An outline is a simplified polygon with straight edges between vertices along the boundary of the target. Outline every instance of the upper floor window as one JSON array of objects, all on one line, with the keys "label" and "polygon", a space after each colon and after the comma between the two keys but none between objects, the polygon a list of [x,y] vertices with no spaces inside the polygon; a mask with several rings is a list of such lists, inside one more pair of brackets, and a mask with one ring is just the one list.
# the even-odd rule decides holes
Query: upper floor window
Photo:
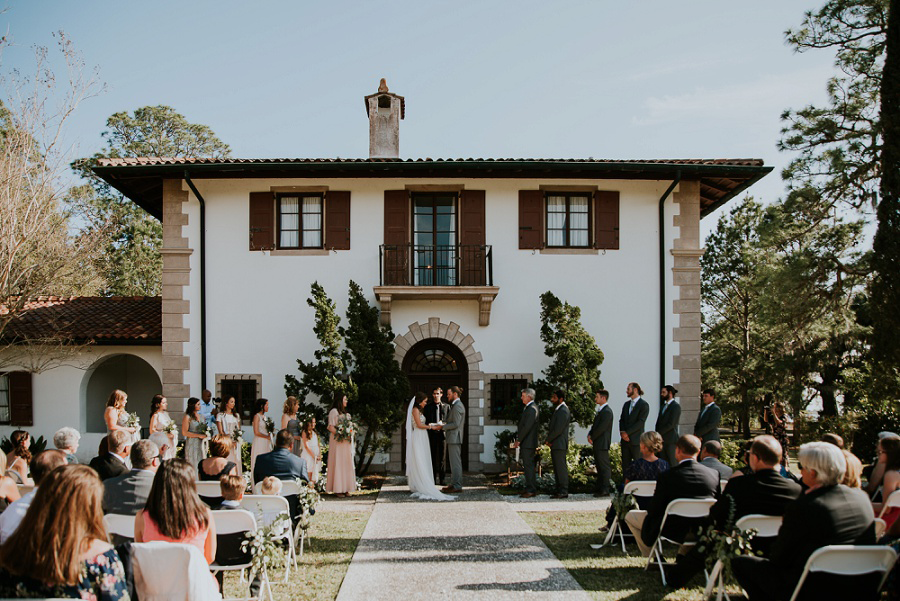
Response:
[{"label": "upper floor window", "polygon": [[571,247],[586,248],[590,246],[590,217],[591,195],[584,193],[549,193],[546,198],[546,233],[547,247]]},{"label": "upper floor window", "polygon": [[280,195],[278,199],[278,232],[279,248],[285,249],[298,248],[323,248],[323,199],[322,195],[308,195],[298,196]]}]

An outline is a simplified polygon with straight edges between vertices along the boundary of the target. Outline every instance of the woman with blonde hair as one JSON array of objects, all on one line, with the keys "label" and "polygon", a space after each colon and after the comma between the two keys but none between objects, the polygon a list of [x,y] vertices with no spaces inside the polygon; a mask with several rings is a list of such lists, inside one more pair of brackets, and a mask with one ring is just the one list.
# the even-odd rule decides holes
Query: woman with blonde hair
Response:
[{"label": "woman with blonde hair", "polygon": [[129,600],[124,569],[116,550],[108,543],[101,504],[104,488],[94,470],[87,466],[74,464],[58,467],[44,477],[21,524],[0,549],[0,597],[28,597],[98,599],[106,601]]},{"label": "woman with blonde hair", "polygon": [[297,414],[299,409],[299,400],[293,396],[288,396],[283,407],[283,413],[281,421],[281,429],[286,429],[291,435],[294,441],[292,451],[296,456],[301,456],[302,450],[302,445],[300,432],[301,424]]},{"label": "woman with blonde hair", "polygon": [[131,434],[131,443],[135,442],[140,439],[140,433],[137,428],[127,426],[128,413],[125,409],[127,402],[127,395],[123,390],[116,389],[109,396],[104,414],[104,418],[107,428],[107,435],[115,430],[124,430]]},{"label": "woman with blonde hair", "polygon": [[641,457],[635,460],[627,469],[624,474],[625,482],[641,480],[656,480],[661,473],[667,471],[670,466],[666,460],[656,457],[663,447],[663,440],[660,434],[654,431],[647,431],[640,436],[640,449]]}]

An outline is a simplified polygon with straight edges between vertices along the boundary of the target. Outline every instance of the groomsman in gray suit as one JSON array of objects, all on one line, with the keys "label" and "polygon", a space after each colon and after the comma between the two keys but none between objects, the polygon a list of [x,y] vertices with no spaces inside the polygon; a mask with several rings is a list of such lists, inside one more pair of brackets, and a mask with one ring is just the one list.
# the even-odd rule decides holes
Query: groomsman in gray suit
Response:
[{"label": "groomsman in gray suit", "polygon": [[712,389],[707,389],[702,392],[701,399],[703,407],[697,419],[694,429],[694,435],[699,437],[704,444],[710,440],[719,441],[719,426],[721,419],[721,409],[715,404],[715,393]]},{"label": "groomsman in gray suit", "polygon": [[675,446],[680,434],[679,425],[681,413],[680,404],[674,400],[678,392],[672,385],[665,385],[661,391],[661,399],[662,403],[655,427],[656,432],[660,434],[663,440],[663,447],[662,456],[668,463],[671,468],[678,464],[675,458]]},{"label": "groomsman in gray suit", "polygon": [[570,411],[565,402],[565,393],[561,390],[556,390],[551,396],[551,402],[555,407],[550,423],[546,445],[550,447],[556,483],[556,493],[550,497],[556,499],[563,499],[568,497],[568,488],[569,478],[566,459],[569,439],[569,428],[571,417]]},{"label": "groomsman in gray suit", "polygon": [[446,441],[451,471],[451,485],[443,488],[442,491],[446,493],[462,493],[462,483],[463,479],[462,468],[462,455],[463,429],[465,425],[465,408],[460,398],[463,389],[457,386],[452,386],[447,391],[447,396],[450,406],[446,423],[437,429],[444,430]]},{"label": "groomsman in gray suit", "polygon": [[597,473],[597,482],[594,497],[608,496],[611,477],[611,468],[609,456],[609,449],[611,445],[611,435],[614,416],[612,409],[608,405],[609,392],[605,390],[598,390],[595,395],[595,402],[598,407],[593,423],[588,435],[588,443],[592,445]]},{"label": "groomsman in gray suit", "polygon": [[520,459],[523,466],[525,481],[525,491],[519,495],[524,498],[534,497],[537,493],[535,470],[535,455],[537,446],[539,421],[537,405],[534,401],[535,391],[531,388],[527,388],[521,391],[521,399],[525,407],[518,423],[516,447],[520,449]]},{"label": "groomsman in gray suit", "polygon": [[624,404],[620,417],[619,424],[620,429],[623,473],[630,466],[632,462],[640,456],[640,437],[644,431],[646,420],[649,414],[649,404],[641,396],[643,392],[640,386],[635,382],[630,382],[625,391],[630,400]]}]

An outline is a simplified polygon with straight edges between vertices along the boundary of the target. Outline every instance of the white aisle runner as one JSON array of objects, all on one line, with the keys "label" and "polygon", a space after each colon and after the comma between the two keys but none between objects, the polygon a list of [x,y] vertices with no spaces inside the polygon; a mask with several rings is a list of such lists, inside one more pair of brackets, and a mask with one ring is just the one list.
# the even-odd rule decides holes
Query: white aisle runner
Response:
[{"label": "white aisle runner", "polygon": [[485,485],[483,478],[471,479],[482,486],[467,487],[456,502],[411,501],[403,478],[391,478],[382,489],[339,592],[338,601],[376,600],[405,601],[424,599],[564,599],[568,601],[588,601],[590,597],[571,576],[535,533],[497,492]]}]

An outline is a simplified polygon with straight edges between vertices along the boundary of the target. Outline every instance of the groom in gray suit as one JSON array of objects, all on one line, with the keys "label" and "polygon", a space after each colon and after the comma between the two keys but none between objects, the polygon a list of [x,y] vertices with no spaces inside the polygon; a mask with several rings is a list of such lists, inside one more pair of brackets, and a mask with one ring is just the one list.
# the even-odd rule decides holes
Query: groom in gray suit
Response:
[{"label": "groom in gray suit", "polygon": [[465,425],[465,408],[460,398],[463,389],[457,386],[452,386],[447,391],[447,399],[451,403],[446,422],[440,429],[444,431],[451,471],[451,485],[443,488],[442,493],[462,493],[462,455],[463,429]]}]

